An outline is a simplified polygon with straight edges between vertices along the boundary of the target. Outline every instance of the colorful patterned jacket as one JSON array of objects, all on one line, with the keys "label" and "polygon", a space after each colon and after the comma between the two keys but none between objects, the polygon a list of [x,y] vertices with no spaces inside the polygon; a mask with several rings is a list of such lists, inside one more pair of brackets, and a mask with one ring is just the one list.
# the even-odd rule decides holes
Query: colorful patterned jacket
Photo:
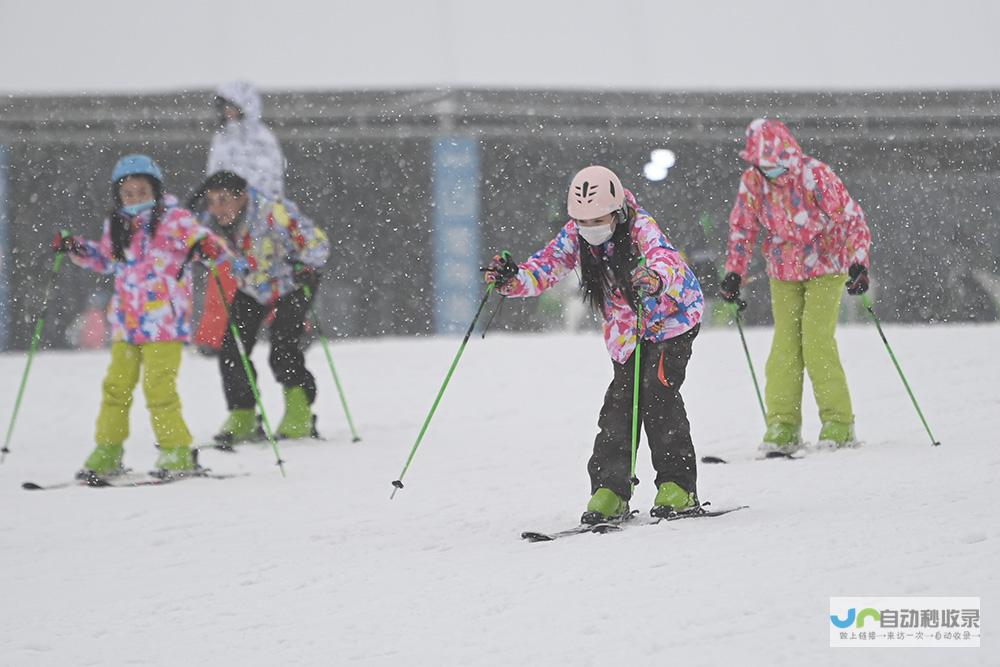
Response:
[{"label": "colorful patterned jacket", "polygon": [[[635,215],[631,228],[631,237],[640,257],[645,257],[647,267],[659,274],[664,286],[659,295],[643,299],[642,339],[657,342],[681,335],[700,323],[704,307],[704,300],[697,278],[648,213],[640,208],[631,192],[626,189],[626,198]],[[576,220],[569,220],[555,238],[526,261],[520,264],[517,276],[500,291],[507,296],[521,297],[536,296],[554,285],[579,265],[581,248]],[[637,317],[623,292],[617,290],[606,302],[603,317],[604,338],[611,357],[617,363],[626,363],[635,348]],[[598,248],[590,248],[590,252],[614,253],[614,241],[609,241]]]},{"label": "colorful patterned jacket", "polygon": [[[730,230],[726,270],[745,276],[759,229],[767,231],[762,246],[769,277],[785,281],[802,281],[829,274],[846,274],[853,262],[868,266],[871,237],[863,210],[852,198],[842,182],[825,163],[803,154],[797,142],[782,122],[758,118],[747,128],[745,148],[739,156],[751,165],[742,175],[737,198],[729,219]],[[759,171],[758,167],[785,167],[787,172],[770,181]]]},{"label": "colorful patterned jacket", "polygon": [[248,260],[250,271],[246,276],[236,276],[239,283],[239,289],[262,304],[274,303],[277,299],[297,289],[293,275],[295,264],[301,264],[317,270],[324,265],[329,255],[330,245],[326,234],[309,219],[301,214],[294,203],[287,201],[274,201],[253,188],[248,188],[248,204],[231,235],[227,234],[232,241],[231,247]]},{"label": "colorful patterned jacket", "polygon": [[148,235],[151,211],[145,211],[132,220],[134,231],[131,241],[124,253],[125,261],[113,259],[109,220],[105,220],[103,233],[100,242],[73,237],[82,249],[81,254],[69,253],[70,260],[78,266],[100,273],[114,275],[114,294],[108,312],[114,342],[122,341],[137,345],[155,342],[188,341],[191,333],[191,317],[193,308],[190,270],[181,271],[189,257],[190,248],[195,242],[207,238],[225,254],[227,248],[224,241],[197,223],[189,211],[174,207],[175,199],[171,197],[164,199],[165,208],[153,238]]},{"label": "colorful patterned jacket", "polygon": [[262,121],[262,105],[260,96],[252,86],[244,82],[228,82],[219,87],[216,93],[238,107],[244,115],[242,119],[229,121],[212,137],[206,168],[206,176],[222,170],[232,171],[247,180],[250,186],[263,192],[272,198],[281,198],[284,193],[285,158],[274,134]]}]

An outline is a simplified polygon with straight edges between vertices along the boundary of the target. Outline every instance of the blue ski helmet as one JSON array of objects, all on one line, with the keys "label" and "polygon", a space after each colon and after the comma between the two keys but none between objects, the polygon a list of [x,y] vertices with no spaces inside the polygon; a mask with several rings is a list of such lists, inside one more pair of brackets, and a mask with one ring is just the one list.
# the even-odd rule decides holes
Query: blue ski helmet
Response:
[{"label": "blue ski helmet", "polygon": [[112,173],[112,183],[117,183],[122,179],[129,176],[138,175],[146,175],[151,177],[162,184],[162,172],[158,165],[150,157],[140,154],[134,154],[122,157],[116,164]]}]

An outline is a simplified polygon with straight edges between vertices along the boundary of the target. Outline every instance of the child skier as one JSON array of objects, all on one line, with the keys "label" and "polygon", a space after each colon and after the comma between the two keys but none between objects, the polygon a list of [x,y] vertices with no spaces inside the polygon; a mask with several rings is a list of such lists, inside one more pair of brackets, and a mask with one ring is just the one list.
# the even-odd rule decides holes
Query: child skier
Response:
[{"label": "child skier", "polygon": [[[651,512],[655,517],[698,509],[696,459],[681,390],[705,302],[696,277],[650,215],[644,211],[612,171],[602,166],[589,166],[573,177],[568,194],[568,221],[552,242],[519,266],[505,254],[494,256],[484,278],[506,296],[536,296],[580,266],[583,297],[603,319],[605,341],[613,362],[614,376],[606,394],[598,425],[600,430],[588,465],[592,496],[580,521],[594,524],[626,514],[633,487],[630,479],[632,406],[634,383],[634,354],[638,337],[641,341],[639,417],[646,430],[656,475],[657,494]],[[642,302],[643,322],[637,323],[637,305]]]},{"label": "child skier", "polygon": [[762,452],[793,452],[801,448],[803,368],[808,371],[822,423],[817,445],[834,448],[855,445],[854,417],[848,388],[834,336],[844,282],[850,295],[867,292],[871,237],[864,213],[832,170],[825,164],[805,154],[785,125],[778,120],[756,119],[747,127],[745,149],[738,155],[750,165],[742,175],[737,199],[730,216],[730,233],[725,275],[719,291],[723,299],[737,303],[742,276],[746,273],[759,229],[767,231],[762,248],[768,266],[775,331],[766,371],[767,428],[760,446]]},{"label": "child skier", "polygon": [[[270,198],[248,185],[246,180],[233,172],[221,171],[210,176],[202,187],[210,214],[231,242],[235,252],[242,253],[250,267],[248,275],[242,280],[230,307],[230,315],[249,356],[263,322],[273,308],[275,315],[271,328],[270,365],[276,379],[284,388],[285,414],[277,429],[278,438],[301,438],[316,434],[311,406],[316,396],[315,379],[306,367],[300,344],[306,314],[315,296],[319,281],[318,272],[329,256],[329,244],[325,233],[299,212],[293,203]],[[220,369],[229,415],[215,438],[220,444],[232,444],[258,438],[255,400],[232,331],[226,331],[219,359]]]},{"label": "child skier", "polygon": [[225,254],[225,242],[197,224],[189,212],[176,206],[175,198],[163,195],[163,175],[156,162],[144,155],[130,155],[120,159],[112,172],[113,209],[105,223],[100,243],[59,231],[52,245],[55,251],[68,253],[73,264],[101,273],[114,275],[114,294],[109,312],[112,334],[111,362],[105,377],[95,436],[96,446],[77,477],[86,481],[122,473],[123,444],[129,433],[129,416],[133,391],[143,370],[143,388],[159,450],[156,467],[160,476],[192,474],[197,468],[190,446],[192,439],[182,415],[176,382],[184,342],[189,338],[192,307],[191,285],[183,271],[191,247],[199,240],[217,256]]},{"label": "child skier", "polygon": [[[251,84],[239,81],[223,83],[216,91],[215,103],[219,118],[219,127],[212,139],[205,172],[206,176],[225,170],[237,173],[248,180],[249,185],[272,199],[283,198],[286,161],[279,143],[273,132],[262,122],[262,97]],[[237,283],[226,265],[218,267],[225,294],[225,302],[212,279],[206,286],[203,303],[203,314],[194,335],[194,341],[202,352],[213,355],[218,353],[228,327],[227,306],[235,295]],[[188,205],[194,211],[205,193],[197,192]]]}]

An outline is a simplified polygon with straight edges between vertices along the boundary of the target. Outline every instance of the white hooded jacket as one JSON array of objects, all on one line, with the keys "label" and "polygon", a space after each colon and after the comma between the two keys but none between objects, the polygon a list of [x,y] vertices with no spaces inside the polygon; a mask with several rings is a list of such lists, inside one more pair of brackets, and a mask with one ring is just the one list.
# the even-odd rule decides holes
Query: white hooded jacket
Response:
[{"label": "white hooded jacket", "polygon": [[206,172],[208,176],[222,170],[231,171],[246,179],[250,186],[262,192],[272,199],[281,199],[284,195],[284,182],[285,160],[279,144],[273,133],[264,124],[261,119],[262,108],[260,94],[247,82],[230,82],[222,85],[216,91],[217,95],[239,107],[243,114],[243,119],[227,121],[225,126],[213,136],[208,158]]}]

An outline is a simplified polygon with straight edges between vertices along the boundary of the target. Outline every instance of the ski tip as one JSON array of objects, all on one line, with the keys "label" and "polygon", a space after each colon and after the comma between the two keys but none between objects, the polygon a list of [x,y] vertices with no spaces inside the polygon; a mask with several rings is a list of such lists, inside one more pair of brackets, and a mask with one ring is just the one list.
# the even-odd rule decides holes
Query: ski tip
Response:
[{"label": "ski tip", "polygon": [[706,455],[701,458],[701,462],[705,464],[726,464],[729,462],[727,460],[716,456]]},{"label": "ski tip", "polygon": [[531,542],[552,541],[553,538],[549,536],[542,533],[527,531],[529,532],[521,532],[521,538]]},{"label": "ski tip", "polygon": [[28,481],[23,483],[22,484],[22,489],[27,490],[41,490],[45,487],[33,482]]},{"label": "ski tip", "polygon": [[802,455],[798,455],[794,452],[769,451],[764,455],[764,459],[772,459],[797,460],[804,457]]}]

